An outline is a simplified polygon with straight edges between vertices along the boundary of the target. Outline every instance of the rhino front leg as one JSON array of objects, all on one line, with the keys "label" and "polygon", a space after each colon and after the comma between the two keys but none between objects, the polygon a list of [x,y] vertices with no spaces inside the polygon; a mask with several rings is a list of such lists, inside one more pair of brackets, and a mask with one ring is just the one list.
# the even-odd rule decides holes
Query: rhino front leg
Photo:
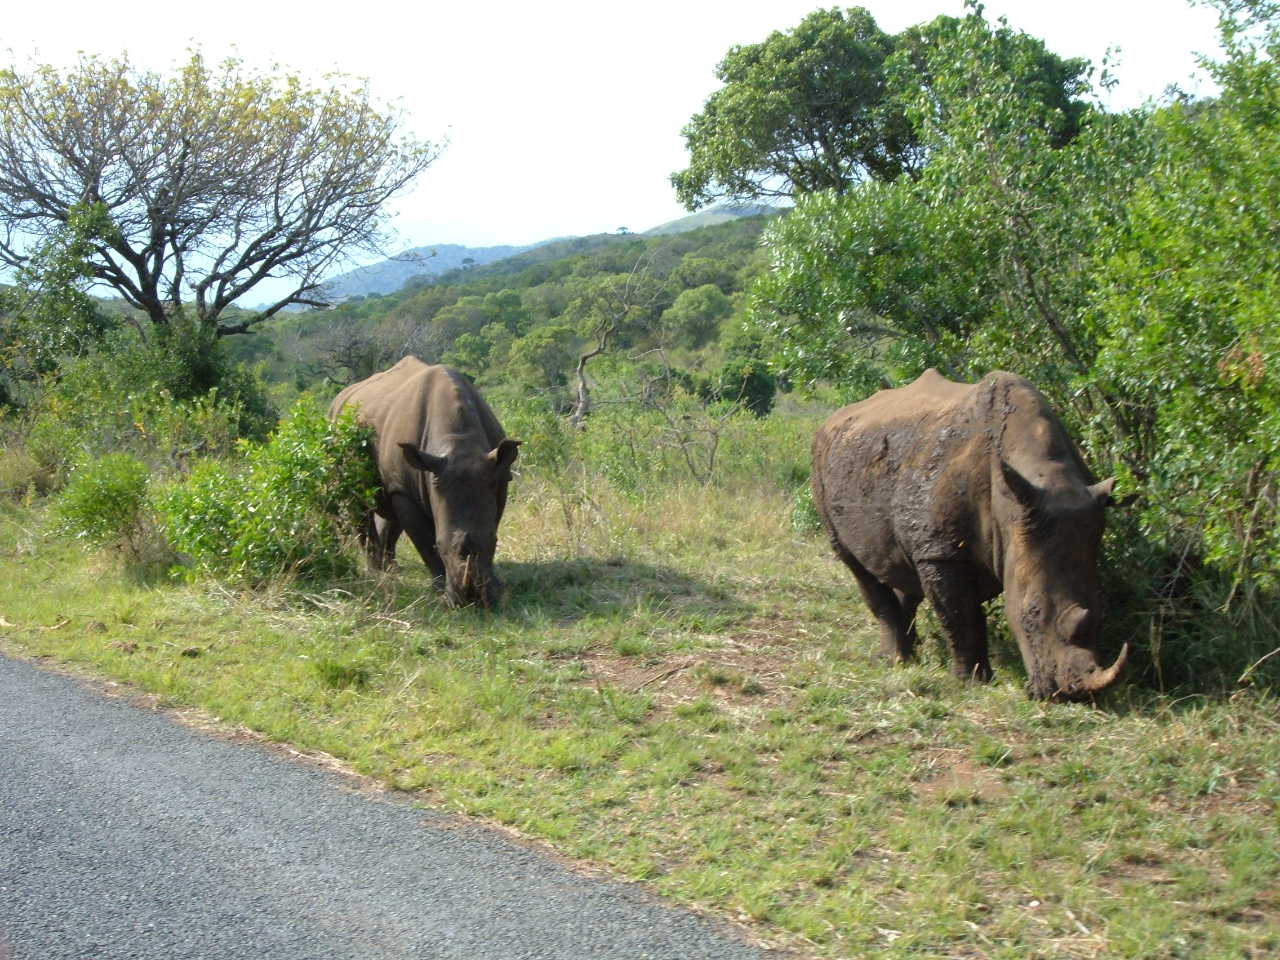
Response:
[{"label": "rhino front leg", "polygon": [[395,519],[414,545],[438,585],[443,585],[445,577],[445,567],[436,547],[434,524],[425,509],[407,496],[397,493],[392,495],[391,502]]},{"label": "rhino front leg", "polygon": [[953,659],[953,674],[963,679],[989,680],[992,675],[989,660],[986,621],[977,584],[967,565],[948,562],[925,562],[916,565],[924,591],[939,620]]}]

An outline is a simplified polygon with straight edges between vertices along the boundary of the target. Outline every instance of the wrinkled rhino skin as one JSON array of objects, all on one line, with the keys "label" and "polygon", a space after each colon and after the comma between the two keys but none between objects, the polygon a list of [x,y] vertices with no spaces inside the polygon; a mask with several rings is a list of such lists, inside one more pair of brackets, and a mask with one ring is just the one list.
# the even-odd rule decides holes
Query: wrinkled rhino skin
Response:
[{"label": "wrinkled rhino skin", "polygon": [[381,483],[378,502],[362,528],[362,536],[372,567],[382,569],[394,562],[396,541],[405,532],[438,582],[443,581],[447,601],[456,606],[475,604],[491,607],[497,600],[498,584],[493,572],[498,525],[504,511],[511,469],[518,452],[518,442],[507,439],[495,415],[471,383],[455,370],[407,356],[389,369],[344,388],[333,401],[328,415],[334,420],[347,405],[356,407],[358,420],[375,432],[373,453]]},{"label": "wrinkled rhino skin", "polygon": [[984,680],[991,676],[983,602],[1004,592],[1007,615],[1029,674],[1032,697],[1082,698],[1113,683],[1127,658],[1127,644],[1111,668],[1099,666],[1095,645],[1102,610],[1096,563],[1114,480],[1094,483],[1074,444],[1044,398],[1025,378],[995,371],[976,384],[954,383],[931,369],[909,386],[883,391],[834,413],[814,437],[812,482],[815,504],[836,552],[853,573],[880,628],[882,652],[901,661],[912,659],[916,645],[915,612],[927,596],[944,631],[958,676]]}]

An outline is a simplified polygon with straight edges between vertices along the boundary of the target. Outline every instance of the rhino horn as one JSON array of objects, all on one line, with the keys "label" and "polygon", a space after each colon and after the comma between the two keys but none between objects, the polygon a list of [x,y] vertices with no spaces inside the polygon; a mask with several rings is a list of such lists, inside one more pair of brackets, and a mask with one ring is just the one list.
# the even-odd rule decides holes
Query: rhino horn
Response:
[{"label": "rhino horn", "polygon": [[1129,650],[1129,645],[1126,641],[1115,661],[1110,667],[1090,673],[1082,678],[1079,688],[1083,693],[1097,693],[1111,685],[1123,669],[1127,661]]}]

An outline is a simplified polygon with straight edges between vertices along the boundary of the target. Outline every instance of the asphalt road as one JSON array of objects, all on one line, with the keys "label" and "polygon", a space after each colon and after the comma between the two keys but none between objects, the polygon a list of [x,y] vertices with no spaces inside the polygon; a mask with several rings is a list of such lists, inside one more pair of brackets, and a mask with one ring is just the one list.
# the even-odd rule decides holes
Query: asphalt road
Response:
[{"label": "asphalt road", "polygon": [[348,779],[309,763],[283,758],[258,745],[231,742],[184,727],[170,717],[105,695],[69,678],[0,656],[0,960],[94,960],[182,958],[186,960],[335,960],[339,958],[572,958],[578,960],[613,958],[759,958],[767,955],[703,919],[660,903],[636,888],[589,878],[501,835],[385,797],[358,791]]}]

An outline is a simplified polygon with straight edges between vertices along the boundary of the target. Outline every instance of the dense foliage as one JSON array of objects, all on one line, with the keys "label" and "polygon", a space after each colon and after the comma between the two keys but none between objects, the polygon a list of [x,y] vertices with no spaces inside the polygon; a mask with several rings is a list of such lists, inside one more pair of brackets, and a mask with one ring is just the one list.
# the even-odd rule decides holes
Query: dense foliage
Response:
[{"label": "dense foliage", "polygon": [[216,460],[201,461],[190,473],[158,496],[157,505],[170,543],[201,569],[253,584],[287,575],[312,579],[350,576],[358,569],[354,535],[366,511],[371,508],[377,481],[370,450],[370,433],[356,424],[352,413],[331,424],[317,405],[303,400],[264,444],[243,444],[243,463],[235,466]]},{"label": "dense foliage", "polygon": [[93,348],[114,324],[102,305],[86,291],[92,274],[87,261],[95,241],[112,232],[110,218],[102,204],[77,204],[68,211],[66,220],[32,254],[16,276],[14,285],[0,290],[0,408],[18,403],[34,383],[57,368],[60,361],[69,356],[81,356]]},{"label": "dense foliage", "polygon": [[884,62],[893,51],[893,39],[881,30],[865,8],[833,9],[812,12],[794,30],[774,33],[763,43],[733,47],[716,69],[722,84],[683,130],[691,166],[671,176],[679,199],[692,210],[722,196],[742,201],[829,189],[839,192],[867,177],[891,181],[915,163],[912,131],[902,111],[885,96]]},{"label": "dense foliage", "polygon": [[762,43],[732,47],[716,71],[723,84],[683,129],[691,165],[670,177],[679,199],[691,210],[721,198],[743,201],[766,197],[797,197],[826,190],[841,194],[864,182],[893,182],[903,175],[917,176],[935,149],[924,127],[958,106],[956,83],[975,90],[991,80],[991,70],[1015,80],[1020,98],[1033,100],[1047,117],[1056,144],[1074,137],[1084,104],[1078,100],[1085,61],[1060,59],[1035,38],[1005,30],[995,32],[983,51],[987,76],[965,77],[936,60],[936,51],[957,51],[956,37],[974,21],[943,16],[890,37],[880,29],[868,9],[816,10],[790,31],[776,31]]},{"label": "dense foliage", "polygon": [[[537,396],[566,413],[578,404],[580,382],[576,372],[581,356],[600,350],[585,367],[590,393],[598,403],[643,407],[675,385],[707,397],[723,393],[720,387],[743,362],[758,356],[757,342],[737,332],[745,306],[745,289],[765,266],[757,241],[768,217],[761,214],[687,232],[652,237],[610,235],[551,245],[563,255],[554,259],[544,246],[493,265],[443,275],[432,284],[410,286],[395,294],[352,301],[327,311],[290,317],[252,338],[235,338],[232,356],[264,364],[270,379],[306,387],[316,383],[345,384],[385,368],[406,354],[452,365],[474,377],[487,395]],[[753,409],[767,409],[766,381],[752,383]]]},{"label": "dense foliage", "polygon": [[941,40],[894,69],[927,71],[927,89],[912,75],[896,79],[930,158],[919,178],[806,196],[766,236],[772,268],[753,291],[756,325],[771,339],[773,361],[799,381],[834,381],[849,398],[912,379],[930,365],[967,380],[1003,367],[1027,375],[1049,395],[1100,472],[1117,472],[1131,507],[1114,515],[1109,561],[1116,633],[1151,638],[1148,668],[1166,681],[1241,669],[1271,649],[1280,528],[1276,525],[1276,347],[1270,306],[1275,303],[1277,266],[1273,241],[1280,151],[1279,17],[1268,3],[1221,3],[1227,59],[1213,68],[1224,92],[1213,103],[1173,103],[1116,116],[1095,108],[1072,118],[1037,94],[1039,43],[973,13],[947,26]]},{"label": "dense foliage", "polygon": [[83,464],[70,479],[57,506],[57,513],[65,529],[95,546],[116,547],[136,556],[140,552],[149,531],[148,490],[149,471],[146,465],[128,454],[114,453]]}]

